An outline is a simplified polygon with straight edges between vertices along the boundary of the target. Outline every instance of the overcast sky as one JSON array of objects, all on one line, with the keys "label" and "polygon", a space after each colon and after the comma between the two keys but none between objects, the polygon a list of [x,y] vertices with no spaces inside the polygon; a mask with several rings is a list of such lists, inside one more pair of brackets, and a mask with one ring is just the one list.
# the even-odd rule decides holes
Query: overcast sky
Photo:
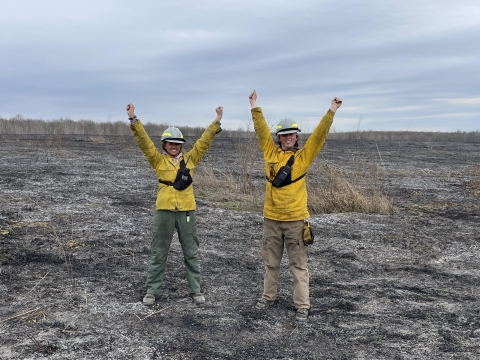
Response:
[{"label": "overcast sky", "polygon": [[250,112],[248,95],[254,88],[258,94],[258,104],[272,124],[285,117],[295,119],[303,130],[312,131],[329,106],[332,98],[338,96],[345,102],[335,116],[334,129],[338,131],[356,130],[361,118],[360,130],[480,131],[480,0],[279,0],[261,1],[241,0],[103,1],[73,0],[14,0],[2,2],[0,17],[0,116],[7,119],[17,114],[30,118],[53,119],[63,117],[101,121],[126,121],[125,105],[130,102],[135,103],[137,115],[145,122],[161,122],[179,126],[207,126],[215,117],[215,106],[224,105],[223,128],[235,129],[244,127]]}]

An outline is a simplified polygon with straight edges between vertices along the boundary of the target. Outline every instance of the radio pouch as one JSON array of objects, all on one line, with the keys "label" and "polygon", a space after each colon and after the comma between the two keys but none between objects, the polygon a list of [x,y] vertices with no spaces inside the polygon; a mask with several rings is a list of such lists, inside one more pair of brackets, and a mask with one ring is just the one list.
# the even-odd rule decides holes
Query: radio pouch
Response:
[{"label": "radio pouch", "polygon": [[164,181],[159,179],[159,182],[166,185],[171,186],[178,190],[183,190],[187,188],[191,185],[192,181],[192,178],[190,174],[190,169],[186,168],[186,165],[183,159],[180,162],[180,168],[177,172],[176,178],[174,182]]},{"label": "radio pouch", "polygon": [[186,168],[186,166],[184,160],[182,159],[180,163],[180,169],[178,170],[176,178],[173,184],[173,187],[178,190],[183,190],[187,188],[192,182],[192,178],[190,174],[190,169]]},{"label": "radio pouch", "polygon": [[314,239],[314,234],[312,225],[307,221],[304,222],[303,233],[303,240],[305,244],[306,245],[310,245],[313,243]]},{"label": "radio pouch", "polygon": [[288,160],[286,165],[281,167],[274,179],[273,178],[272,185],[275,187],[281,187],[287,185],[291,183],[291,175],[292,167],[294,160],[294,156],[292,155]]}]

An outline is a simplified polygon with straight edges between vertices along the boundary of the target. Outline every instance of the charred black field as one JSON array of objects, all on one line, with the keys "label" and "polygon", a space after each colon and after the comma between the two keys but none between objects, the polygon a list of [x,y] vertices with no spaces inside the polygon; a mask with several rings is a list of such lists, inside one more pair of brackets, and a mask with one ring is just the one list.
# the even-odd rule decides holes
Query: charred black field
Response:
[{"label": "charred black field", "polygon": [[[65,136],[61,137],[1,135],[0,143],[0,359],[431,359],[479,359],[480,353],[480,147],[477,143],[385,141],[328,141],[318,158],[341,168],[353,168],[360,157],[365,163],[374,162],[383,169],[382,187],[394,200],[395,212],[391,215],[352,213],[312,215],[317,239],[310,249],[310,292],[312,307],[307,323],[296,323],[292,298],[292,282],[285,257],[279,281],[279,297],[271,309],[260,311],[253,308],[263,290],[263,260],[259,257],[263,217],[260,211],[239,211],[197,193],[197,216],[203,291],[206,304],[194,305],[188,297],[181,248],[175,237],[169,256],[163,292],[155,305],[149,308],[142,305],[150,250],[150,241],[157,182],[155,175],[130,137]],[[240,171],[236,144],[240,139],[218,137],[205,157],[202,166]],[[260,160],[255,181],[262,183],[260,151],[255,148],[251,153]]]}]

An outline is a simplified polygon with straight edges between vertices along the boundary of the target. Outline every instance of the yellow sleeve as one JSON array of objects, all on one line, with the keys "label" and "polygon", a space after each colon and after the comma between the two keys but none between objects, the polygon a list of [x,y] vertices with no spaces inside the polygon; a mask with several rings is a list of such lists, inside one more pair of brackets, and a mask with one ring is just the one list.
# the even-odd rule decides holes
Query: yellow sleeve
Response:
[{"label": "yellow sleeve", "polygon": [[257,135],[260,147],[264,155],[264,158],[267,159],[269,154],[270,154],[277,150],[277,147],[274,142],[271,135],[270,129],[263,115],[261,107],[256,107],[251,110],[252,115],[252,119],[254,123],[254,128]]},{"label": "yellow sleeve", "polygon": [[306,168],[312,163],[315,158],[322,147],[325,141],[329,131],[332,124],[335,113],[329,109],[313,132],[310,136],[301,150],[301,154],[297,155],[302,159],[302,162]]},{"label": "yellow sleeve", "polygon": [[200,161],[203,156],[209,148],[216,134],[218,134],[221,130],[220,124],[215,121],[213,121],[206,129],[201,136],[195,143],[192,149],[187,154],[187,161],[188,159],[187,168],[191,163],[195,167]]},{"label": "yellow sleeve", "polygon": [[156,169],[161,160],[161,156],[155,146],[153,142],[149,137],[144,128],[140,120],[137,120],[131,127],[133,133],[139,147],[147,160],[154,169]]}]

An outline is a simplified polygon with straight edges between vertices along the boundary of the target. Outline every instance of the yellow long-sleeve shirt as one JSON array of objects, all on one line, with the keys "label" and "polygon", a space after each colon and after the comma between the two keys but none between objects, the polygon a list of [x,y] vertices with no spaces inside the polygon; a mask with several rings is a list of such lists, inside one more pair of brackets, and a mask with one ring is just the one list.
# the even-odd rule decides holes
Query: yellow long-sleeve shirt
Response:
[{"label": "yellow long-sleeve shirt", "polygon": [[[182,155],[177,164],[174,163],[171,157],[167,154],[159,152],[145,130],[139,119],[131,127],[136,140],[145,157],[155,171],[158,179],[169,182],[174,182],[180,165],[180,161],[183,157],[187,168],[191,169],[190,173],[193,179],[194,169],[209,148],[216,134],[221,131],[220,124],[215,121],[212,122],[202,135],[195,143],[192,149]],[[177,190],[170,186],[159,183],[157,194],[156,205],[156,210],[187,211],[192,211],[196,209],[196,205],[193,190],[193,184],[184,190]]]},{"label": "yellow long-sleeve shirt", "polygon": [[[270,129],[267,124],[260,107],[251,110],[254,127],[258,137],[260,146],[264,155],[266,176],[271,180],[275,179],[270,172],[271,167],[276,175],[280,168],[286,164],[291,155],[294,155],[295,160],[292,168],[291,179],[294,180],[304,174],[313,161],[323,145],[329,131],[330,127],[333,122],[334,112],[329,110],[306,142],[303,148],[298,149],[296,152],[289,150],[285,151],[275,144],[270,133]],[[272,220],[283,221],[294,221],[306,219],[310,216],[307,207],[307,197],[306,176],[301,179],[284,187],[275,187],[267,180],[264,205],[264,217]]]}]

